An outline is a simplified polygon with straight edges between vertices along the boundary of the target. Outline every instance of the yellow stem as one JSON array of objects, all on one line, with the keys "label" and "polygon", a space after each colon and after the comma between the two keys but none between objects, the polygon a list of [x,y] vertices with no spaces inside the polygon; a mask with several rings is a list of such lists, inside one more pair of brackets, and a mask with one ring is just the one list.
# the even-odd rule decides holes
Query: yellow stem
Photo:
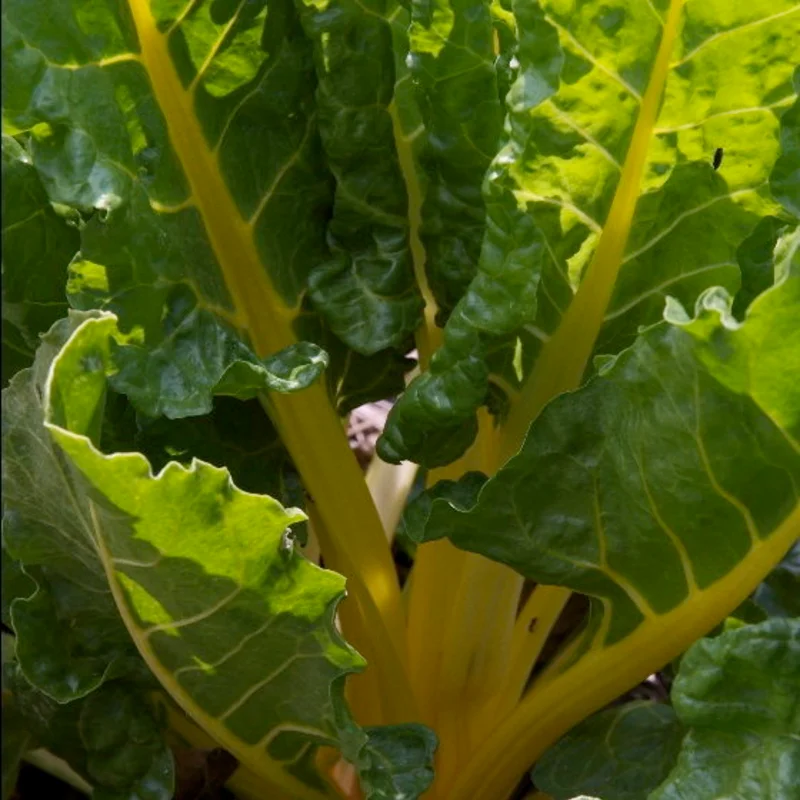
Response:
[{"label": "yellow stem", "polygon": [[[342,555],[342,569],[376,639],[375,655],[380,661],[379,674],[401,679],[406,661],[405,622],[394,565],[380,521],[340,423],[324,388],[318,384],[294,395],[272,393],[263,400],[314,501],[331,542],[334,538]],[[214,252],[236,308],[237,325],[249,336],[257,355],[267,356],[296,341],[292,326],[299,309],[288,307],[272,286],[253,237],[253,221],[244,219],[227,187],[215,154],[209,147],[195,113],[193,93],[184,87],[174,67],[165,35],[159,31],[147,0],[128,0],[141,48],[141,57],[167,125],[171,141],[191,189],[191,198],[202,218]],[[396,691],[394,679],[385,688],[387,693]]]},{"label": "yellow stem", "polygon": [[415,335],[421,369],[426,370],[433,354],[442,344],[442,329],[435,324],[437,304],[429,285],[426,272],[426,253],[420,237],[423,195],[416,169],[411,139],[403,131],[395,99],[390,103],[389,110],[392,121],[397,154],[406,187],[408,199],[409,239],[416,282],[424,301],[424,318]]},{"label": "yellow stem", "polygon": [[438,778],[445,784],[469,756],[474,736],[480,738],[484,733],[472,723],[504,676],[508,665],[508,655],[523,578],[506,566],[469,552],[461,571],[461,582],[457,593],[450,601],[453,608],[448,629],[444,632],[443,651],[437,681],[437,723],[441,736],[437,765]]},{"label": "yellow stem", "polygon": [[[595,344],[613,289],[625,249],[638,197],[649,146],[669,68],[669,63],[679,25],[682,0],[672,0],[650,81],[644,97],[620,180],[608,218],[586,276],[555,334],[545,345],[517,401],[513,404],[500,438],[499,458],[502,463],[517,453],[532,420],[536,418],[545,404],[558,394],[578,387]],[[569,597],[569,590],[552,588],[532,599],[517,626],[510,673],[504,695],[497,705],[505,712],[518,694],[556,619]],[[480,782],[484,789],[475,793],[475,785],[462,780],[457,786],[469,786],[470,798],[495,798],[510,790],[536,754],[526,751],[526,762],[515,772],[505,772],[505,783]],[[534,617],[536,612],[543,626],[538,633],[534,628],[529,637],[524,636],[524,628]],[[528,717],[527,724],[542,728],[538,720]],[[530,743],[518,729],[517,734]]]},{"label": "yellow stem", "polygon": [[388,541],[392,542],[409,494],[416,478],[420,466],[407,460],[396,465],[385,462],[375,453],[366,472],[366,483],[374,502]]},{"label": "yellow stem", "polygon": [[800,503],[768,539],[758,541],[743,560],[726,575],[707,588],[692,590],[682,604],[668,612],[644,622],[631,634],[612,645],[591,651],[564,672],[543,683],[537,683],[507,719],[487,735],[447,795],[448,800],[501,800],[509,795],[526,769],[571,727],[682,653],[745,600],[800,536],[800,508]]},{"label": "yellow stem", "polygon": [[[409,671],[424,723],[435,726],[437,699],[440,686],[438,677],[442,657],[445,652],[443,644],[454,609],[454,599],[461,583],[462,572],[470,554],[456,548],[445,539],[421,545],[418,549],[411,576],[413,580],[408,597],[408,623]],[[427,474],[426,485],[430,487],[441,480],[457,479],[470,470],[483,468],[494,434],[490,415],[483,409],[480,421],[479,434],[472,446],[460,459],[444,467],[432,470]]]},{"label": "yellow stem", "polygon": [[493,692],[492,696],[484,705],[483,713],[476,719],[476,729],[482,733],[492,728],[508,715],[518,703],[525,689],[533,669],[550,634],[571,595],[570,590],[557,586],[536,585],[515,622],[510,650],[509,666],[504,684]]},{"label": "yellow stem", "polygon": [[409,674],[420,709],[420,721],[435,727],[438,685],[437,678],[443,650],[443,637],[448,625],[453,606],[453,600],[460,581],[461,568],[467,554],[455,548],[447,539],[425,544],[419,547],[412,572],[413,581],[408,598],[408,616]]},{"label": "yellow stem", "polygon": [[[357,583],[352,596],[345,599],[340,605],[339,614],[341,624],[348,640],[369,661],[365,674],[352,676],[349,680],[354,684],[350,694],[356,705],[359,720],[377,720],[381,725],[417,721],[416,703],[409,680],[399,655],[387,639],[385,630],[382,626],[383,620],[368,591],[361,591]],[[315,502],[309,501],[307,509],[311,522],[320,542],[327,567],[346,575],[355,569],[350,548],[341,548],[331,535],[327,524]],[[374,690],[376,681],[381,690],[376,694]]]}]

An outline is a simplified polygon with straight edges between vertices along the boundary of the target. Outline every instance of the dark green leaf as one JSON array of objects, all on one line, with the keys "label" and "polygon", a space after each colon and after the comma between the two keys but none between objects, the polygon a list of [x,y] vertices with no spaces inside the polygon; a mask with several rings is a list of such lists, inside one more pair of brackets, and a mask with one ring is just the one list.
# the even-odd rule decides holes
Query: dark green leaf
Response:
[{"label": "dark green leaf", "polygon": [[367,800],[416,800],[428,789],[434,778],[433,761],[438,739],[431,730],[420,725],[401,725],[364,728],[369,740],[362,755],[359,770],[361,786]]},{"label": "dark green leaf", "polygon": [[[408,197],[396,149],[394,121],[398,113],[393,98],[396,79],[391,19],[403,10],[388,0],[336,0],[323,6],[311,0],[295,0],[306,35],[313,42],[317,81],[316,102],[320,135],[329,166],[336,180],[333,213],[327,227],[330,257],[310,274],[310,287],[314,304],[322,311],[334,332],[356,351],[366,355],[403,344],[420,322],[423,302],[415,282],[409,239]],[[397,135],[402,135],[397,121]]]},{"label": "dark green leaf", "polygon": [[592,794],[607,800],[642,800],[665,779],[675,763],[684,731],[670,706],[648,702],[634,702],[598,713],[577,726],[541,757],[532,774],[536,787],[556,800],[568,800],[578,793]]},{"label": "dark green leaf", "polygon": [[424,541],[426,528],[435,500],[444,500],[457,509],[466,510],[474,506],[480,490],[487,480],[487,476],[477,472],[468,472],[457,481],[447,480],[438,481],[429,489],[422,492],[409,502],[404,511],[399,526],[398,535],[406,537],[416,543]]},{"label": "dark green leaf", "polygon": [[142,688],[123,681],[111,681],[87,697],[65,704],[56,703],[29,685],[20,672],[11,678],[15,706],[39,743],[64,760],[93,787],[92,798],[105,800],[171,800],[175,788],[172,756],[163,739],[161,722]]},{"label": "dark green leaf", "polygon": [[11,377],[19,370],[30,365],[37,346],[39,334],[46,332],[55,321],[66,313],[67,306],[65,289],[67,266],[79,247],[79,231],[54,211],[28,154],[14,139],[4,134],[2,164],[3,201],[2,206],[3,297],[2,305],[3,345],[2,385],[6,386]]},{"label": "dark green leaf", "polygon": [[800,785],[800,722],[797,711],[800,700],[800,620],[773,619],[762,623],[728,631],[717,637],[699,641],[685,655],[672,690],[672,700],[680,722],[688,728],[677,764],[665,782],[649,796],[650,800],[695,800],[699,798],[768,798],[772,800],[794,800]]},{"label": "dark green leaf", "polygon": [[499,147],[502,128],[503,108],[495,66],[492,17],[488,0],[415,0],[411,4],[410,52],[409,65],[417,90],[424,130],[419,159],[427,183],[420,232],[426,255],[425,270],[440,312],[439,325],[443,323],[465,291],[476,270],[485,228],[485,205],[481,189],[486,172]]}]

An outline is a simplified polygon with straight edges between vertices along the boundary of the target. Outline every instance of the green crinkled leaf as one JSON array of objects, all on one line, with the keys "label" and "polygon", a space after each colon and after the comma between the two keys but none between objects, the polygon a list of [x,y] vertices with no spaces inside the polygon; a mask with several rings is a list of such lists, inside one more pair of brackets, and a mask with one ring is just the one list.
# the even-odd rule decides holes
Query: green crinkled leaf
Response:
[{"label": "green crinkled leaf", "polygon": [[466,510],[474,505],[480,490],[487,480],[486,476],[478,472],[468,472],[457,481],[445,480],[438,481],[429,489],[421,492],[408,503],[401,518],[397,535],[409,538],[414,542],[424,541],[427,525],[435,500],[445,500],[455,508]]},{"label": "green crinkled leaf", "polygon": [[426,540],[448,536],[455,545],[507,564],[539,583],[564,585],[602,601],[594,609],[592,629],[604,618],[602,639],[607,645],[624,637],[640,625],[688,601],[728,573],[796,511],[796,487],[800,473],[800,326],[800,276],[794,276],[758,297],[742,326],[729,315],[729,298],[714,289],[701,296],[694,321],[672,307],[671,319],[642,333],[635,345],[604,365],[598,377],[579,390],[555,399],[533,424],[520,452],[483,486],[472,509],[459,511],[444,500],[434,500],[425,531]]},{"label": "green crinkled leaf", "polygon": [[665,782],[649,796],[650,800],[692,800],[710,797],[790,799],[795,797],[800,780],[800,721],[798,717],[800,677],[800,622],[796,619],[773,619],[762,623],[728,631],[715,638],[699,640],[685,655],[672,690],[672,701],[681,723],[688,728],[677,764]]},{"label": "green crinkled leaf", "polygon": [[410,724],[365,728],[368,739],[365,756],[359,770],[361,786],[367,800],[412,800],[421,796],[430,786],[434,778],[433,761],[438,739],[431,730],[421,725]]},{"label": "green crinkled leaf", "polygon": [[67,305],[64,287],[68,263],[79,247],[79,231],[57,214],[48,201],[47,195],[27,153],[16,140],[4,134],[2,169],[3,192],[2,217],[3,286],[2,317],[3,335],[2,382],[4,387],[16,371],[31,365],[40,334],[46,332],[55,321],[66,313]]},{"label": "green crinkled leaf", "polygon": [[576,791],[602,796],[606,800],[641,800],[661,783],[675,764],[684,731],[670,706],[648,702],[633,702],[594,715],[576,727],[541,757],[532,774],[536,787],[556,800],[570,800]]},{"label": "green crinkled leaf", "polygon": [[[795,204],[796,110],[788,110],[798,92],[792,81],[794,43],[800,30],[800,12],[791,0],[772,0],[737,6],[689,1],[684,5],[655,128],[634,132],[662,34],[667,5],[625,0],[566,4],[547,0],[538,3],[516,2],[519,74],[507,97],[507,142],[492,161],[484,188],[487,222],[477,275],[451,315],[440,351],[392,411],[378,451],[384,460],[411,459],[430,467],[448,463],[465,451],[476,434],[475,411],[484,404],[502,418],[512,409],[541,349],[558,328],[591,261],[608,218],[631,147],[647,148],[647,158],[624,254],[613,263],[618,270],[595,342],[595,352],[614,354],[632,343],[639,328],[659,320],[667,294],[690,306],[704,289],[720,284],[733,293],[741,284],[736,252],[762,218],[783,214]],[[723,162],[716,171],[711,161],[717,148],[724,148]]]},{"label": "green crinkled leaf", "polygon": [[10,681],[13,691],[14,705],[38,743],[64,760],[93,787],[92,797],[103,800],[171,800],[175,790],[174,769],[171,752],[163,741],[162,722],[141,687],[122,681],[110,681],[91,695],[66,704],[59,704],[33,688],[19,672],[12,672]]},{"label": "green crinkled leaf", "polygon": [[327,354],[316,345],[306,342],[299,342],[266,359],[258,359],[227,326],[206,311],[197,311],[185,316],[165,340],[157,347],[149,348],[134,344],[122,344],[114,359],[118,369],[110,384],[119,392],[128,396],[139,411],[151,417],[166,416],[173,419],[210,413],[213,395],[225,395],[248,400],[265,391],[293,392],[306,388],[318,378],[327,365]]},{"label": "green crinkled leaf", "polygon": [[485,228],[485,203],[480,191],[486,171],[500,144],[503,110],[495,63],[492,17],[488,0],[415,0],[411,5],[411,14],[409,66],[416,88],[424,128],[419,157],[427,188],[421,211],[420,237],[425,248],[425,268],[430,286],[440,310],[439,325],[443,323],[461,297],[475,273]]},{"label": "green crinkled leaf", "polygon": [[423,303],[415,281],[409,238],[408,198],[395,143],[393,95],[396,79],[391,20],[403,11],[398,4],[384,0],[337,0],[323,5],[307,0],[295,2],[307,37],[314,43],[317,121],[325,155],[336,182],[332,216],[326,225],[331,257],[313,270],[310,277],[311,296],[337,335],[358,352],[369,355],[392,346],[400,346],[420,323]]}]

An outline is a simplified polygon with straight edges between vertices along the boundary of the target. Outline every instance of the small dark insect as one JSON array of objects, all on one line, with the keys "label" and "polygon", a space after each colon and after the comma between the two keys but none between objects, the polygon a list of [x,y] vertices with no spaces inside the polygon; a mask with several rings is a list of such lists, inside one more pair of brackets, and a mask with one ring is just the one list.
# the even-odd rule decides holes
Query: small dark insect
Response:
[{"label": "small dark insect", "polygon": [[535,618],[532,618],[528,625],[528,632],[531,633],[533,632],[536,626],[538,619],[534,617]]},{"label": "small dark insect", "polygon": [[713,167],[716,171],[720,166],[722,162],[724,152],[722,147],[716,149],[713,159]]}]

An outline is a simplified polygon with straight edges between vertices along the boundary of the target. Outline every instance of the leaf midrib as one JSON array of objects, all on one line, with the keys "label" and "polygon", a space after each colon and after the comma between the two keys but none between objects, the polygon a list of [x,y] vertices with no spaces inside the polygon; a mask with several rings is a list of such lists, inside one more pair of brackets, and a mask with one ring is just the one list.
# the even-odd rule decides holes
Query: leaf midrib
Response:
[{"label": "leaf midrib", "polygon": [[670,62],[679,30],[684,0],[671,0],[657,53],[612,204],[587,273],[555,333],[543,347],[534,367],[525,384],[519,401],[512,406],[501,440],[501,458],[505,460],[514,454],[522,442],[530,424],[547,402],[560,393],[577,388],[597,340],[622,262],[639,195],[650,143],[656,124],[661,100],[670,70]]}]

